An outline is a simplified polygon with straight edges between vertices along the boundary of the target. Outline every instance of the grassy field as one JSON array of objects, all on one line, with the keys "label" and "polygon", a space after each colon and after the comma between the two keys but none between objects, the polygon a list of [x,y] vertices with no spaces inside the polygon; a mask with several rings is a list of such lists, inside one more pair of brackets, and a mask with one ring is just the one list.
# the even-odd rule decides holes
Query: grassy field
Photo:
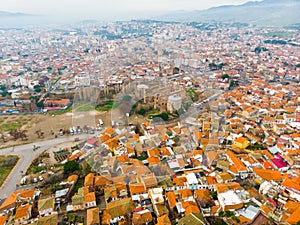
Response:
[{"label": "grassy field", "polygon": [[32,119],[32,118],[24,116],[23,118],[22,116],[18,118],[15,116],[7,116],[0,119],[0,132],[9,132],[13,130],[19,129],[23,126],[30,122]]},{"label": "grassy field", "polygon": [[68,112],[72,112],[72,107],[68,107],[67,109],[57,110],[51,111],[50,110],[49,115],[54,116],[52,115],[56,116],[54,115],[60,115],[64,114]]},{"label": "grassy field", "polygon": [[0,156],[0,187],[1,187],[5,180],[12,170],[17,163],[19,159],[17,156]]},{"label": "grassy field", "polygon": [[110,100],[108,101],[107,101],[100,105],[96,106],[96,108],[95,109],[99,111],[103,111],[106,112],[112,109],[113,108],[117,108],[119,106],[118,102],[113,103],[115,102],[111,100]]}]

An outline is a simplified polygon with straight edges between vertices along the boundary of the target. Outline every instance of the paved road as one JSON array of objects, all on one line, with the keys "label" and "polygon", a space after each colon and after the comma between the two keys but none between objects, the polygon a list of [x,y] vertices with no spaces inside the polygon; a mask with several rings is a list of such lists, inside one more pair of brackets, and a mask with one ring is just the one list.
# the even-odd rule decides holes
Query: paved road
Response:
[{"label": "paved road", "polygon": [[[77,135],[50,140],[38,142],[33,143],[19,146],[15,146],[14,149],[12,147],[3,149],[0,149],[0,155],[16,155],[20,156],[18,163],[11,173],[6,181],[3,185],[0,190],[0,199],[4,199],[12,192],[16,190],[16,186],[20,180],[22,176],[22,171],[26,171],[32,161],[37,155],[51,147],[62,143],[74,140],[75,137],[79,137],[81,139],[87,138],[91,135],[85,134],[80,134],[82,135]],[[33,145],[41,147],[37,150],[33,151]]]}]

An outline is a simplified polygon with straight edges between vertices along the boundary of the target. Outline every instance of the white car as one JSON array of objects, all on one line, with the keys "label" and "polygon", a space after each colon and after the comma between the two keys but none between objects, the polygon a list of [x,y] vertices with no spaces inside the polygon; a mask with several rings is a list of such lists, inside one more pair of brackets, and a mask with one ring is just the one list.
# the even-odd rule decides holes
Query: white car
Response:
[{"label": "white car", "polygon": [[22,178],[20,183],[23,185],[26,184],[27,180],[27,179],[28,178],[24,177]]}]

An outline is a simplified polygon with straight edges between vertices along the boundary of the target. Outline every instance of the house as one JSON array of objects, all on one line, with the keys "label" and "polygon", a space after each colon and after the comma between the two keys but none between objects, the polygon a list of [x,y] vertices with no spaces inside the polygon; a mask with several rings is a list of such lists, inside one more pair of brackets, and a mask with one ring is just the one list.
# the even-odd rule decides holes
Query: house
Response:
[{"label": "house", "polygon": [[6,221],[7,219],[5,215],[4,216],[0,216],[0,225],[6,225]]},{"label": "house", "polygon": [[248,177],[248,173],[247,169],[242,161],[231,151],[227,151],[226,154],[228,159],[231,163],[231,167],[230,165],[228,172],[236,176],[238,176],[242,179],[244,179]]},{"label": "house", "polygon": [[228,173],[226,172],[220,172],[222,173],[218,173],[216,176],[216,180],[217,178],[218,183],[227,183],[232,182],[236,180],[237,179]]},{"label": "house", "polygon": [[169,191],[171,192],[167,192],[166,195],[167,202],[170,209],[172,211],[176,205],[177,202],[175,192],[173,191]]},{"label": "house", "polygon": [[[110,218],[110,221],[117,221],[118,218],[121,218],[132,213],[134,210],[134,205],[132,200],[130,199],[132,198],[122,198],[124,199],[119,199],[108,203],[106,206],[105,213],[107,214],[107,218]],[[106,222],[105,224],[111,224]]]},{"label": "house", "polygon": [[154,205],[157,204],[162,204],[164,203],[163,190],[162,188],[152,188],[154,189],[150,189],[148,193],[151,200]]},{"label": "house", "polygon": [[7,210],[13,209],[17,206],[17,202],[18,204],[21,202],[27,202],[33,200],[37,195],[39,193],[35,190],[19,190],[21,191],[16,191],[11,193],[2,204],[0,207],[0,212]]},{"label": "house", "polygon": [[293,199],[300,201],[300,177],[294,174],[291,174],[289,177],[285,178],[281,184],[281,186],[284,191],[283,193]]},{"label": "house", "polygon": [[282,180],[282,176],[280,172],[276,170],[265,169],[257,168],[253,168],[253,172],[254,176],[258,178],[261,182],[268,181],[273,181],[278,182]]},{"label": "house", "polygon": [[171,222],[168,216],[169,215],[164,214],[166,215],[161,216],[157,218],[157,224],[155,225],[171,225]]},{"label": "house", "polygon": [[30,204],[25,204],[27,205],[22,205],[17,208],[16,211],[14,218],[15,224],[26,224],[29,219],[31,216],[32,205]]},{"label": "house", "polygon": [[54,197],[50,197],[50,198],[43,199],[39,199],[38,204],[38,208],[39,214],[40,216],[44,216],[51,215],[53,213],[54,209]]},{"label": "house", "polygon": [[85,147],[92,148],[96,147],[98,144],[98,139],[94,137],[90,137],[92,138],[89,138],[85,144]]},{"label": "house", "polygon": [[206,189],[201,189],[203,190],[195,190],[194,193],[195,198],[204,216],[207,216],[211,215],[211,208],[213,205],[213,201],[210,195],[210,191]]},{"label": "house", "polygon": [[59,109],[66,108],[71,105],[71,101],[68,99],[46,99],[44,102],[44,104],[45,108],[49,110],[53,109],[56,110],[54,109]]},{"label": "house", "polygon": [[132,224],[135,225],[140,225],[147,224],[151,222],[152,222],[153,218],[151,213],[148,209],[144,209],[144,210],[136,212],[132,215]]},{"label": "house", "polygon": [[144,184],[142,183],[137,183],[135,184],[129,184],[129,186],[130,194],[133,195],[146,193],[146,189]]},{"label": "house", "polygon": [[147,174],[143,175],[140,177],[141,183],[143,183],[146,188],[146,189],[153,188],[157,186],[157,181],[156,177],[154,173],[150,173],[152,174]]},{"label": "house", "polygon": [[242,137],[240,137],[236,138],[233,142],[233,147],[236,147],[244,149],[248,147],[250,143],[249,142],[246,138]]},{"label": "house", "polygon": [[96,176],[92,173],[89,174],[85,176],[84,186],[91,189],[96,188],[102,188],[106,186],[107,185],[112,184],[112,179],[110,174],[101,176]]},{"label": "house", "polygon": [[191,190],[195,190],[199,188],[198,187],[199,182],[197,178],[195,173],[189,173],[186,175],[187,183],[188,185]]},{"label": "house", "polygon": [[57,214],[52,214],[48,216],[40,217],[39,216],[38,220],[30,224],[33,225],[57,225],[58,223],[58,214],[56,213]]},{"label": "house", "polygon": [[238,212],[240,215],[246,218],[250,221],[254,221],[257,216],[258,216],[260,212],[259,209],[251,205],[249,205],[246,209],[240,210]]},{"label": "house", "polygon": [[243,207],[243,203],[239,196],[236,194],[234,190],[227,190],[227,191],[220,193],[218,193],[218,199],[219,203],[223,210],[223,211],[228,210],[235,210],[239,209]]},{"label": "house", "polygon": [[87,187],[83,187],[78,189],[78,194],[76,194],[72,197],[72,201],[73,211],[80,210],[88,208],[91,208],[96,206],[96,201],[95,192],[89,192],[89,190]]},{"label": "house", "polygon": [[87,221],[87,225],[100,225],[100,219],[99,212],[99,208],[92,208],[87,210],[87,215],[86,217]]},{"label": "house", "polygon": [[211,150],[209,151],[205,151],[205,153],[204,153],[206,157],[207,161],[206,159],[207,163],[207,165],[210,169],[213,165],[214,167],[217,163],[218,157],[218,153],[215,151]]},{"label": "house", "polygon": [[288,217],[286,221],[288,224],[292,225],[297,224],[300,220],[300,207],[298,207],[297,210],[292,213],[291,216]]}]

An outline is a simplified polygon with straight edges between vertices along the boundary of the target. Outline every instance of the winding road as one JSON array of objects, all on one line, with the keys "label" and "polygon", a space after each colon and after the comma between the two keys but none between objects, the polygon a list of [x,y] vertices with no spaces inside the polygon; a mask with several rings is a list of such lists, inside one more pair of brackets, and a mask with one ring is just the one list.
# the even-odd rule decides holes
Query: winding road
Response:
[{"label": "winding road", "polygon": [[[87,138],[91,135],[87,134],[80,134],[82,135],[77,135],[59,138],[23,145],[1,149],[0,150],[0,155],[18,155],[20,158],[17,164],[12,171],[0,189],[0,200],[5,198],[14,191],[16,190],[16,186],[19,182],[22,176],[22,173],[25,172],[30,165],[33,159],[41,153],[49,148],[61,143],[68,142],[73,140],[77,137],[81,139]],[[38,150],[33,151],[33,145],[41,147],[37,149]]]}]

